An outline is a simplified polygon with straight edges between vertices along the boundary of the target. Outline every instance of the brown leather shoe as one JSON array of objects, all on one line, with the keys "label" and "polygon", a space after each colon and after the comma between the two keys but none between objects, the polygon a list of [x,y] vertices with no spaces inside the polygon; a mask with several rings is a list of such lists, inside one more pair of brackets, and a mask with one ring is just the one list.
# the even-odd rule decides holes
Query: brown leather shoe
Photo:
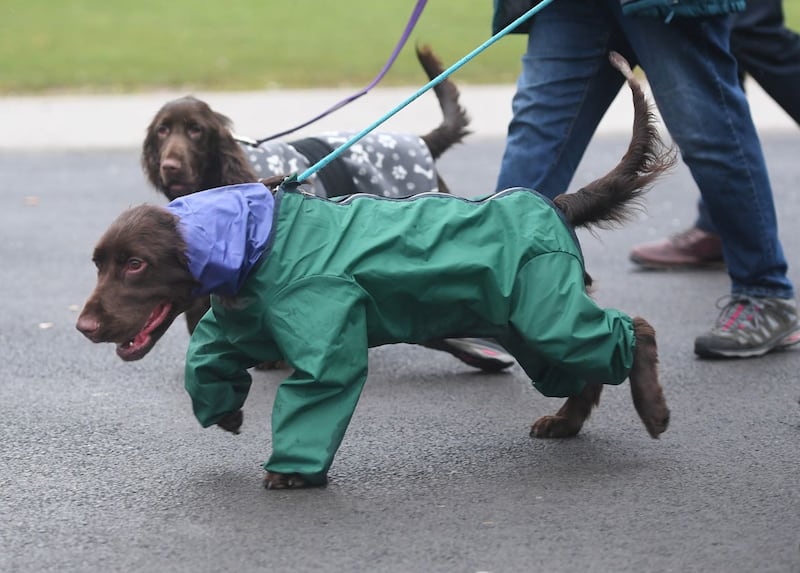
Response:
[{"label": "brown leather shoe", "polygon": [[684,269],[707,268],[722,268],[724,264],[721,240],[717,235],[693,227],[668,238],[635,246],[630,253],[630,260],[646,269]]}]

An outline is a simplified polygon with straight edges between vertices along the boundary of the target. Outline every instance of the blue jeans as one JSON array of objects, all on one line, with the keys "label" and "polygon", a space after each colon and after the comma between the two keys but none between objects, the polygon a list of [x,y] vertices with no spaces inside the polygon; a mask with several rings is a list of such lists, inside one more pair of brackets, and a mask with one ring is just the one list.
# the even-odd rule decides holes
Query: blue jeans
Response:
[{"label": "blue jeans", "polygon": [[730,17],[676,18],[669,23],[653,17],[623,17],[618,0],[556,0],[534,18],[529,32],[528,45],[512,106],[513,112],[497,185],[498,190],[516,186],[532,187],[551,198],[567,190],[576,169],[602,117],[622,86],[625,78],[608,63],[608,52],[613,49],[644,70],[662,116],[697,184],[721,240],[734,294],[791,298],[794,294],[778,233],[772,193],[763,155],[744,93],[738,81],[736,62],[729,51]]}]

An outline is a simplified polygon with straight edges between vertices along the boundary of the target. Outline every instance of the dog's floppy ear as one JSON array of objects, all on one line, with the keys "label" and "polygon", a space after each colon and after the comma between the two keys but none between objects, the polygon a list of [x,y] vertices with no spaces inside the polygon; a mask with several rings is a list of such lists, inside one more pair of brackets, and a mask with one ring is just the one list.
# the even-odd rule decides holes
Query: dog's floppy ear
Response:
[{"label": "dog's floppy ear", "polygon": [[157,127],[161,114],[159,113],[153,119],[147,128],[142,150],[141,160],[141,164],[149,182],[156,189],[161,190],[161,185],[159,169],[160,161],[160,151],[158,142]]},{"label": "dog's floppy ear", "polygon": [[222,185],[229,185],[243,183],[254,182],[257,178],[250,165],[239,143],[235,140],[231,131],[232,122],[225,116],[217,112],[213,112],[223,128],[217,131],[220,168],[220,177]]}]

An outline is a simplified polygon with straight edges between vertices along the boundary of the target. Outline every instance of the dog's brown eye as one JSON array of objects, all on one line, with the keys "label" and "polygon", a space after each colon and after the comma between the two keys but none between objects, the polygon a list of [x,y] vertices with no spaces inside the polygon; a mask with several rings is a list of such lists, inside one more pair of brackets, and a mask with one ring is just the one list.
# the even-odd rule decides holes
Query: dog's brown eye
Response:
[{"label": "dog's brown eye", "polygon": [[137,258],[131,257],[126,263],[125,267],[126,271],[135,272],[141,271],[145,266],[145,261]]},{"label": "dog's brown eye", "polygon": [[159,137],[163,138],[169,135],[170,131],[169,127],[164,124],[160,124],[157,128],[156,132]]},{"label": "dog's brown eye", "polygon": [[203,128],[196,124],[192,124],[187,127],[187,132],[190,138],[197,139],[201,137],[203,133]]}]

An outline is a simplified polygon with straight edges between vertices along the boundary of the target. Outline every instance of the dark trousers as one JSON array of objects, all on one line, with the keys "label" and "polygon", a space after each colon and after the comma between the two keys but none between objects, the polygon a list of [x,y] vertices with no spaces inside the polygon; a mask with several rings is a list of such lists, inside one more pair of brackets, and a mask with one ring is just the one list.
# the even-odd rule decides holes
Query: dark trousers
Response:
[{"label": "dark trousers", "polygon": [[800,36],[785,26],[781,0],[752,0],[747,3],[746,11],[735,15],[731,37],[731,50],[739,63],[741,71],[749,74],[800,126]]}]

